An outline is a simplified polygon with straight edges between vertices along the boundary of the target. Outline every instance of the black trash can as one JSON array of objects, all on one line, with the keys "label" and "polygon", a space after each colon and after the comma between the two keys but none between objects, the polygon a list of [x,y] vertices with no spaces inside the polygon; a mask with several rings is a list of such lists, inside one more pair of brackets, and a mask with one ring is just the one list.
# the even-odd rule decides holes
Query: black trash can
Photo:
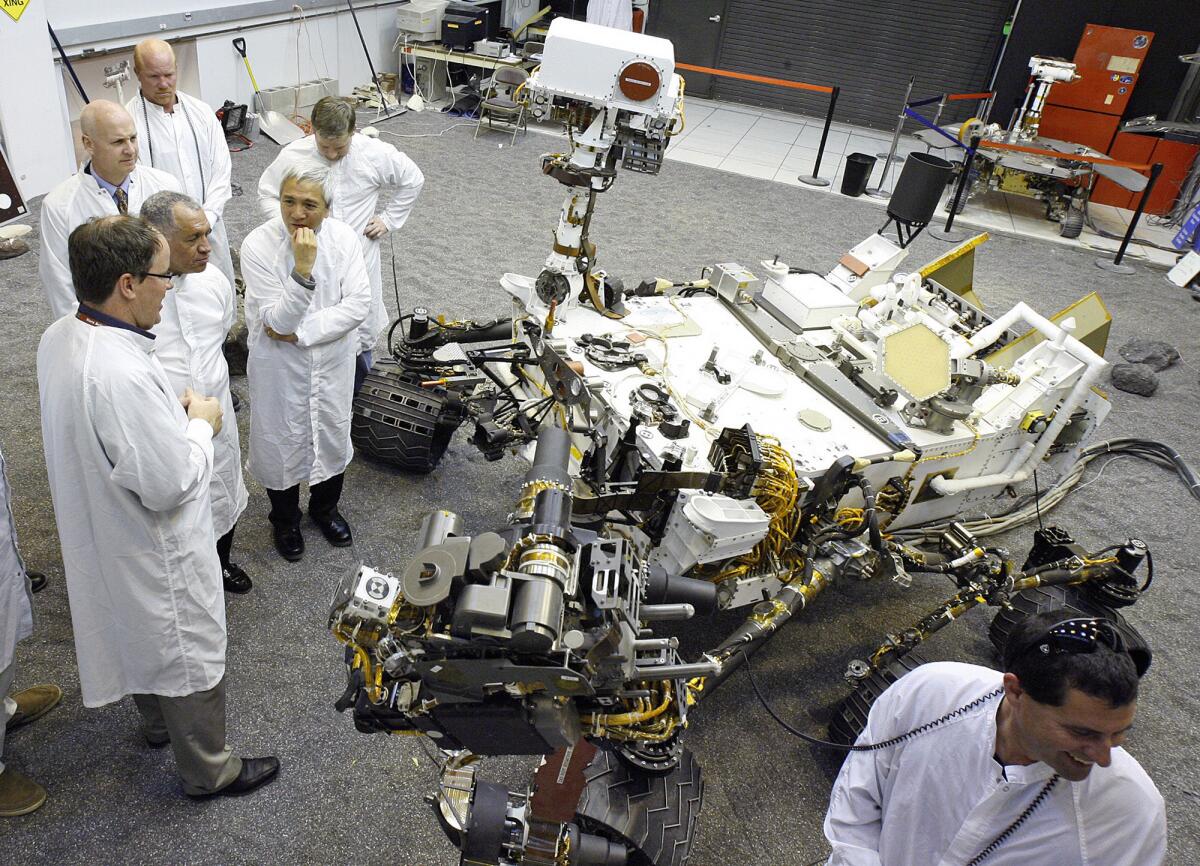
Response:
[{"label": "black trash can", "polygon": [[865,192],[876,161],[876,157],[862,153],[852,153],[846,157],[840,190],[843,195],[856,197],[861,195]]}]

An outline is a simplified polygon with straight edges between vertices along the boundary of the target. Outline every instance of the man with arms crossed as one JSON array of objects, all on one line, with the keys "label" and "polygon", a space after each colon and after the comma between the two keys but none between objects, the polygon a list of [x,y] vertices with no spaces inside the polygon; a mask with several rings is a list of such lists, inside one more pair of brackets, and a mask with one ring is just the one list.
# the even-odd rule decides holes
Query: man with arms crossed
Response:
[{"label": "man with arms crossed", "polygon": [[144,202],[141,215],[167,239],[170,249],[169,271],[175,275],[173,291],[166,293],[160,323],[154,327],[156,354],[177,396],[189,389],[216,397],[222,408],[224,422],[220,433],[213,438],[214,464],[210,486],[213,525],[225,591],[242,594],[253,588],[251,579],[242,568],[230,560],[237,520],[246,507],[248,496],[242,477],[240,443],[230,390],[228,366],[221,349],[237,315],[233,293],[223,273],[210,263],[211,231],[207,215],[198,203],[183,194],[163,191]]},{"label": "man with arms crossed", "polygon": [[[827,866],[1027,866],[1156,866],[1164,861],[1166,841],[1165,803],[1147,773],[1121,746],[1134,720],[1139,676],[1149,664],[1148,654],[1137,665],[1110,621],[1079,618],[1063,609],[1036,615],[1014,627],[1006,648],[1003,673],[975,665],[948,662],[924,664],[888,688],[873,706],[858,744],[876,744],[899,736],[902,741],[882,749],[850,753],[835,783],[824,831],[834,850]],[[913,736],[903,735],[939,718],[945,720]]]},{"label": "man with arms crossed", "polygon": [[84,706],[97,708],[132,694],[142,718],[144,736],[151,747],[171,744],[185,793],[194,796],[247,793],[275,777],[280,764],[275,757],[239,759],[225,743],[225,689],[226,621],[209,499],[214,437],[223,427],[219,401],[187,390],[180,399],[154,355],[154,328],[171,281],[169,248],[162,236],[141,219],[119,216],[89,221],[72,232],[69,241],[70,268],[80,303],[76,314],[59,319],[43,334],[37,357],[44,449],[68,588]]},{"label": "man with arms crossed", "polygon": [[43,200],[40,218],[41,245],[39,271],[43,291],[55,319],[74,312],[77,304],[68,261],[68,238],[74,229],[93,217],[123,214],[137,215],[144,200],[160,190],[179,191],[178,181],[167,173],[138,164],[138,141],[134,122],[125,109],[113,102],[98,100],[86,105],[79,116],[82,141],[89,158],[83,169],[58,185]]},{"label": "man with arms crossed", "polygon": [[[259,196],[265,207],[274,208],[277,204],[281,179],[290,168],[301,162],[322,162],[330,168],[332,199],[330,215],[350,226],[357,234],[362,246],[371,287],[371,310],[358,332],[355,389],[356,394],[372,364],[372,350],[389,322],[382,295],[380,245],[382,238],[404,225],[423,187],[424,176],[414,162],[392,145],[357,133],[354,107],[337,97],[324,97],[316,103],[311,114],[313,135],[291,143],[282,150],[260,179]],[[381,213],[376,213],[381,192],[388,186],[395,190]]]},{"label": "man with arms crossed", "polygon": [[319,163],[299,164],[287,170],[279,188],[279,215],[251,232],[241,246],[249,352],[247,367],[252,406],[248,469],[269,493],[274,543],[281,556],[295,562],[304,554],[299,498],[301,481],[310,484],[309,514],[330,544],[347,547],[352,540],[350,527],[338,509],[346,469],[353,455],[350,430],[357,343],[356,333],[371,308],[371,289],[356,231],[328,214],[334,201],[328,169]]}]

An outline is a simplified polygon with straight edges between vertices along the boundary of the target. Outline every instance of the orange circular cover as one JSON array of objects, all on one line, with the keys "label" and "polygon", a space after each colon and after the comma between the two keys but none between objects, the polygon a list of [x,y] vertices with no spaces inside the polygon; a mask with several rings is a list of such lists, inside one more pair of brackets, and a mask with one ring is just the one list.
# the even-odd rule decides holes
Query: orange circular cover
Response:
[{"label": "orange circular cover", "polygon": [[622,94],[633,101],[644,101],[650,99],[658,93],[662,79],[657,69],[649,63],[639,61],[631,63],[622,69],[618,79],[619,87]]}]

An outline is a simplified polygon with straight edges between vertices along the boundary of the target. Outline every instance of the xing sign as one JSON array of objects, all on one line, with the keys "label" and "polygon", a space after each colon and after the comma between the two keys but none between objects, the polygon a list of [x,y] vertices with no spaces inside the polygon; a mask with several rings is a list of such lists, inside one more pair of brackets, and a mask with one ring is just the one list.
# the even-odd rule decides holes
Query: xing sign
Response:
[{"label": "xing sign", "polygon": [[0,9],[15,21],[18,21],[32,0],[0,0]]}]

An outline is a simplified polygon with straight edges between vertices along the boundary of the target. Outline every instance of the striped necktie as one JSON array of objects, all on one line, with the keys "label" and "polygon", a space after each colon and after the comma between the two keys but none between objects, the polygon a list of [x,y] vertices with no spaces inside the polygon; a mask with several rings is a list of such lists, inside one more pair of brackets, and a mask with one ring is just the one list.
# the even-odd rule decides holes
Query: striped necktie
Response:
[{"label": "striped necktie", "polygon": [[128,194],[123,188],[116,188],[113,193],[113,197],[121,215],[126,215],[128,212]]}]

